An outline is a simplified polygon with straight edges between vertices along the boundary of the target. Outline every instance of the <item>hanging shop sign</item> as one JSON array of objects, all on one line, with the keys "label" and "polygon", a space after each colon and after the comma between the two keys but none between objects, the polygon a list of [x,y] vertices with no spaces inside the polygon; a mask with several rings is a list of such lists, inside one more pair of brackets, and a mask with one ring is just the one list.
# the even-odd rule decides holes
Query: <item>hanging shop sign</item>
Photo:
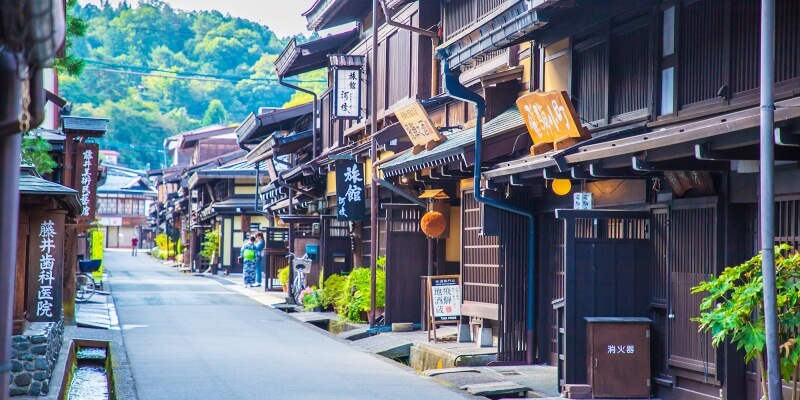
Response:
[{"label": "hanging shop sign", "polygon": [[461,297],[459,275],[443,275],[439,276],[431,276],[427,277],[428,300],[428,340],[431,341],[431,333],[433,332],[434,341],[438,341],[436,334],[436,326],[442,324],[450,324],[459,322],[461,315]]},{"label": "hanging shop sign", "polygon": [[29,260],[28,268],[29,274],[27,281],[28,288],[27,295],[27,319],[32,322],[53,322],[61,320],[62,291],[63,283],[62,275],[63,267],[65,220],[66,212],[52,212],[38,216],[30,216],[30,239],[28,248]]},{"label": "hanging shop sign", "polygon": [[518,98],[516,103],[522,116],[534,144],[531,148],[531,154],[541,154],[550,150],[561,150],[589,137],[588,131],[584,129],[566,91],[551,91],[547,92],[537,91]]},{"label": "hanging shop sign", "polygon": [[361,119],[361,97],[362,92],[361,79],[361,68],[333,67],[334,83],[334,118],[341,119]]},{"label": "hanging shop sign", "polygon": [[365,217],[365,207],[364,184],[363,165],[358,163],[354,160],[336,160],[336,172],[337,220],[342,221],[363,221]]},{"label": "hanging shop sign", "polygon": [[430,150],[437,145],[446,141],[446,136],[442,135],[435,127],[431,121],[425,109],[418,100],[414,99],[395,109],[395,115],[414,146],[411,153],[416,154],[420,152],[424,149]]},{"label": "hanging shop sign", "polygon": [[91,222],[95,220],[96,216],[96,202],[97,182],[99,162],[99,145],[95,143],[78,143],[77,149],[75,173],[76,175],[74,181],[82,208],[82,212],[78,219],[82,222]]}]

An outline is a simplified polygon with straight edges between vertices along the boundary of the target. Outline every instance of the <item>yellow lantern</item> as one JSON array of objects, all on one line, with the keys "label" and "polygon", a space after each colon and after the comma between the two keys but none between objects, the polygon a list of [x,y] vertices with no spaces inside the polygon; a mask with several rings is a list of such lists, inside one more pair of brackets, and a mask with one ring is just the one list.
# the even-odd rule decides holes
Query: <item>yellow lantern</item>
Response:
[{"label": "yellow lantern", "polygon": [[571,190],[571,181],[568,179],[554,179],[551,186],[554,193],[561,196],[569,194]]}]

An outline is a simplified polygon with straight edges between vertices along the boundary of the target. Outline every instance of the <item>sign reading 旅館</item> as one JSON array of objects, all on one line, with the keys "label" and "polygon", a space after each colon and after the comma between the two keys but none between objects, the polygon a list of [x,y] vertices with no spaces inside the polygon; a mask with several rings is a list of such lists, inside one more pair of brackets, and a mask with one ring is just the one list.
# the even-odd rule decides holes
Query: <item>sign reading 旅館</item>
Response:
[{"label": "sign reading \u65c5\u9928", "polygon": [[553,91],[547,92],[537,91],[518,98],[516,102],[534,144],[531,150],[531,154],[540,154],[555,148],[557,151],[588,137],[588,133],[584,129],[566,91]]}]

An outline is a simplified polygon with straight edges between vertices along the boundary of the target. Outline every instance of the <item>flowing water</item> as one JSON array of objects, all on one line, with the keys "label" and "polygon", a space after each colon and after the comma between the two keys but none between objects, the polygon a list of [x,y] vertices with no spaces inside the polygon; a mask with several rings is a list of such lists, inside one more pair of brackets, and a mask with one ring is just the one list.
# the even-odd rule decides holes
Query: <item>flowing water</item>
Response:
[{"label": "flowing water", "polygon": [[109,376],[106,366],[107,351],[105,348],[87,347],[79,347],[76,353],[77,364],[75,367],[66,400],[111,400],[109,394]]}]

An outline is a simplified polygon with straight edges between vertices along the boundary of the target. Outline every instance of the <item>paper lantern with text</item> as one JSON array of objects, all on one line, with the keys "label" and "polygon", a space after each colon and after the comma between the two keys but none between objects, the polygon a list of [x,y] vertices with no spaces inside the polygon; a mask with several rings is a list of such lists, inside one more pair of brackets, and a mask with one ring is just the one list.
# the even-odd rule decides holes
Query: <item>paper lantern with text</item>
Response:
[{"label": "paper lantern with text", "polygon": [[421,219],[420,224],[421,229],[427,236],[432,237],[436,237],[441,236],[444,232],[447,226],[447,222],[443,214],[437,211],[429,211],[425,213]]}]

